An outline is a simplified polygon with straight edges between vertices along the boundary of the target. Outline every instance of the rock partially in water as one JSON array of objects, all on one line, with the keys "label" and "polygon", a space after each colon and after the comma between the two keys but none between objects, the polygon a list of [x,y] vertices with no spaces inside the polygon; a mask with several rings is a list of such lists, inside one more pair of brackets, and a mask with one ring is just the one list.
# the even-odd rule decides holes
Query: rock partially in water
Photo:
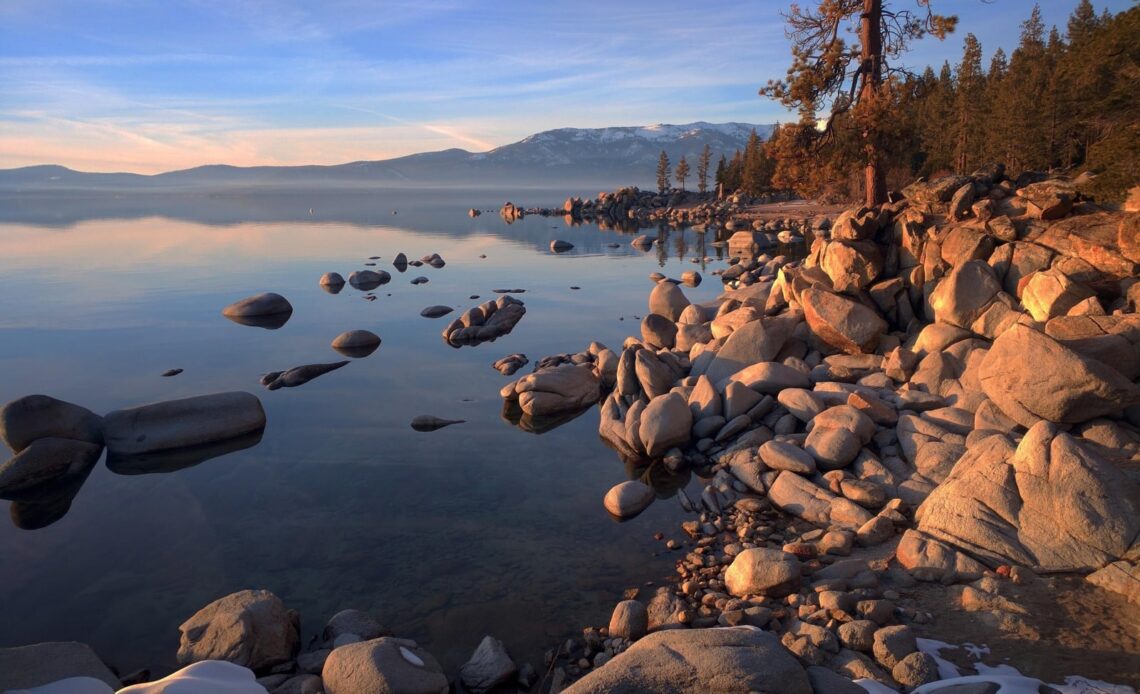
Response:
[{"label": "rock partially in water", "polygon": [[488,341],[492,341],[510,332],[527,311],[522,302],[509,296],[503,296],[494,301],[490,301],[468,310],[459,318],[453,321],[443,330],[442,335],[445,342],[454,347],[479,344]]},{"label": "rock partially in water", "polygon": [[503,642],[489,635],[484,637],[470,658],[460,669],[460,679],[467,690],[475,694],[483,694],[511,680],[517,672],[517,667],[507,652]]},{"label": "rock partially in water", "polygon": [[38,488],[69,475],[85,474],[95,465],[104,450],[102,444],[69,439],[47,437],[37,439],[12,458],[0,466],[0,499],[36,499],[39,495]]},{"label": "rock partially in water", "polygon": [[120,681],[91,648],[85,644],[76,642],[48,642],[16,647],[0,648],[0,692],[41,686],[64,679],[76,677],[90,678],[116,689],[120,688]]},{"label": "rock partially in water", "polygon": [[271,292],[265,292],[236,302],[224,308],[222,312],[224,316],[233,322],[243,325],[273,330],[278,329],[286,324],[292,314],[293,309],[290,303],[281,295]]},{"label": "rock partially in water", "polygon": [[337,336],[331,343],[332,348],[343,355],[355,358],[363,358],[373,353],[381,345],[381,338],[370,331],[360,329],[347,331]]},{"label": "rock partially in water", "polygon": [[493,368],[502,374],[508,376],[512,375],[529,362],[525,354],[519,353],[514,353],[497,360],[492,364]]},{"label": "rock partially in water", "polygon": [[184,665],[207,660],[227,661],[257,671],[262,671],[290,661],[296,655],[299,645],[299,617],[295,611],[287,609],[277,596],[267,590],[243,590],[218,599],[204,607],[179,626],[181,637],[177,658],[179,664]]},{"label": "rock partially in water", "polygon": [[391,275],[385,271],[361,270],[352,272],[349,276],[348,281],[350,285],[359,290],[364,291],[371,291],[382,285],[388,283],[391,279]]},{"label": "rock partially in water", "polygon": [[155,403],[111,412],[104,418],[104,433],[109,456],[128,456],[216,443],[262,430],[266,422],[265,414],[259,399],[248,392],[226,392]]},{"label": "rock partially in water", "polygon": [[655,498],[653,490],[645,484],[639,481],[627,481],[618,484],[611,488],[604,497],[604,505],[607,511],[616,518],[624,520],[637,516],[649,506]]},{"label": "rock partially in water", "polygon": [[414,418],[411,423],[411,427],[416,431],[427,432],[433,431],[454,424],[463,423],[467,420],[453,420],[445,419],[429,415],[421,415]]},{"label": "rock partially in water", "polygon": [[422,256],[421,262],[429,265],[436,269],[439,269],[445,266],[445,260],[437,253],[431,253],[433,254]]},{"label": "rock partially in water", "polygon": [[270,390],[276,390],[283,387],[295,387],[303,385],[313,379],[347,365],[349,361],[342,361],[332,363],[312,364],[295,367],[282,372],[271,372],[266,374],[260,379],[260,383]]},{"label": "rock partially in water", "polygon": [[550,242],[550,250],[555,253],[559,253],[566,252],[574,248],[573,244],[567,241],[559,239],[555,239]]},{"label": "rock partially in water", "polygon": [[16,527],[25,530],[36,530],[51,525],[64,517],[70,509],[71,504],[97,463],[97,458],[85,468],[72,473],[67,473],[37,486],[20,495],[21,499],[13,501],[10,506],[10,517]]},{"label": "rock partially in water", "polygon": [[406,254],[400,251],[393,259],[393,265],[397,271],[401,273],[405,272],[408,266],[408,260]]},{"label": "rock partially in water", "polygon": [[513,394],[517,399],[522,410],[532,416],[550,415],[581,410],[596,403],[600,396],[600,381],[591,366],[587,364],[577,365],[566,364],[548,369],[526,376],[513,384]]},{"label": "rock partially in water", "polygon": [[420,313],[421,316],[427,318],[438,318],[450,313],[454,310],[451,306],[438,305],[434,305],[423,309]]},{"label": "rock partially in water", "polygon": [[319,286],[327,292],[331,294],[338,294],[345,285],[345,279],[339,273],[333,272],[326,272],[321,277],[319,281]]},{"label": "rock partially in water", "polygon": [[645,636],[648,631],[649,623],[649,615],[646,606],[636,600],[623,600],[616,605],[609,622],[608,631],[610,637],[618,637],[635,641]]},{"label": "rock partially in water", "polygon": [[162,377],[171,377],[176,376],[183,373],[183,369],[179,368],[173,368],[175,369],[170,369],[166,371],[161,374]]},{"label": "rock partially in water", "polygon": [[388,637],[333,648],[321,672],[326,694],[373,694],[377,692],[440,693],[448,692],[448,681],[436,659],[412,640]]},{"label": "rock partially in water", "polygon": [[413,285],[419,285],[427,283],[431,280],[424,276],[419,276],[412,279],[410,283]]},{"label": "rock partially in water", "polygon": [[103,422],[102,418],[83,407],[45,395],[35,394],[21,397],[6,404],[0,411],[0,437],[15,453],[19,453],[36,439],[45,438],[62,438],[101,444],[103,440],[102,428]]}]

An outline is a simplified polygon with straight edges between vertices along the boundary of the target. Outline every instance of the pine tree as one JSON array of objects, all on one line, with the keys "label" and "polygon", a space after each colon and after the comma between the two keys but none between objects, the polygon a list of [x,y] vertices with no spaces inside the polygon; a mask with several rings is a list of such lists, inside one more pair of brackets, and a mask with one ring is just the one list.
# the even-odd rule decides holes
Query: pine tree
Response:
[{"label": "pine tree", "polygon": [[983,98],[988,107],[987,126],[984,131],[983,159],[988,161],[1005,162],[1009,160],[1009,128],[1010,122],[1006,108],[1008,62],[1005,51],[999,47],[992,57],[986,79],[985,93]]},{"label": "pine tree", "polygon": [[684,156],[682,156],[679,161],[675,169],[674,174],[675,179],[680,186],[682,192],[685,192],[685,181],[690,173],[690,168]]},{"label": "pine tree", "polygon": [[669,183],[671,171],[671,164],[666,152],[662,150],[659,157],[656,172],[656,180],[659,193],[664,194],[669,188]]},{"label": "pine tree", "polygon": [[981,65],[982,48],[976,37],[971,33],[965,37],[963,57],[957,69],[956,82],[957,91],[955,101],[956,118],[954,124],[956,139],[954,162],[956,171],[960,174],[968,173],[980,164],[981,134],[985,108],[985,77]]},{"label": "pine tree", "polygon": [[711,163],[711,151],[710,146],[706,143],[702,151],[698,160],[697,172],[698,182],[698,190],[702,195],[706,193],[707,189],[707,181],[710,163]]},{"label": "pine tree", "polygon": [[722,154],[719,160],[715,174],[714,181],[717,186],[721,186],[728,187],[726,182],[727,168],[727,161],[726,156]]},{"label": "pine tree", "polygon": [[757,195],[761,192],[763,185],[762,177],[763,171],[763,154],[760,139],[755,129],[753,129],[746,144],[743,156],[743,162],[740,187],[750,195]]},{"label": "pine tree", "polygon": [[[816,10],[806,9],[794,4],[786,17],[792,42],[793,61],[785,80],[771,81],[759,92],[799,111],[800,123],[796,137],[780,141],[785,146],[802,143],[819,151],[828,144],[838,120],[850,119],[860,135],[865,166],[865,201],[868,206],[885,202],[887,194],[884,155],[890,144],[885,134],[890,128],[890,112],[884,106],[894,98],[885,79],[890,70],[888,59],[902,54],[910,42],[929,33],[943,39],[955,26],[956,18],[933,14],[929,0],[918,0],[919,12],[903,9],[884,8],[884,0],[821,0]],[[840,28],[857,20],[859,28],[857,46],[848,47]],[[830,111],[823,131],[814,135],[814,126],[818,115],[828,106]]]}]

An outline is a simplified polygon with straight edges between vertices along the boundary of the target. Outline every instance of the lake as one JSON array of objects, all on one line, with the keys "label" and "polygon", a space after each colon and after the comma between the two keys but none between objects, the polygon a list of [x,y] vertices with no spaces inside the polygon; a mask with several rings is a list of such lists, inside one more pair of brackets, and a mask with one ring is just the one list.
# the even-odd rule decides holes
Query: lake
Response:
[{"label": "lake", "polygon": [[[646,253],[630,247],[632,235],[533,215],[508,226],[495,212],[470,219],[468,208],[497,209],[507,199],[521,205],[559,206],[569,191],[523,191],[265,191],[224,194],[17,196],[0,197],[0,402],[42,392],[98,412],[231,389],[258,394],[269,422],[258,444],[169,474],[119,475],[98,464],[61,519],[35,530],[0,522],[0,647],[54,640],[82,640],[123,673],[148,666],[157,674],[174,669],[179,624],[208,602],[240,588],[267,588],[301,613],[303,644],[337,611],[351,607],[373,612],[398,635],[417,639],[453,673],[488,632],[503,640],[516,660],[541,666],[541,652],[588,625],[604,625],[624,589],[669,577],[674,558],[652,534],[675,531],[682,513],[675,498],[663,498],[631,522],[614,523],[601,502],[609,487],[636,475],[597,437],[597,408],[538,436],[505,421],[498,390],[510,380],[489,367],[499,357],[523,351],[533,363],[547,354],[581,351],[595,338],[618,351],[625,336],[638,333],[654,270],[673,277],[697,268],[707,280],[685,293],[694,301],[712,301],[722,285],[710,272],[726,262],[690,262],[720,252],[693,230],[663,232],[663,243]],[[517,287],[528,311],[512,333],[490,343],[457,349],[444,344],[439,332],[462,310],[497,296],[492,289]],[[342,358],[328,343],[350,329],[370,329],[384,340],[378,351],[300,387],[268,391],[257,382],[263,373]],[[239,325],[221,316],[222,306],[262,290],[279,292],[295,306],[291,319],[277,331]],[[394,275],[371,302],[350,286],[334,296],[317,286],[322,272],[363,270],[370,261]],[[396,272],[390,261],[401,250],[411,259],[439,252],[447,266]],[[432,432],[413,431],[408,423],[421,413],[467,422]],[[458,312],[435,321],[419,316],[424,306],[453,305]],[[576,244],[567,254],[549,252],[555,237]]]}]

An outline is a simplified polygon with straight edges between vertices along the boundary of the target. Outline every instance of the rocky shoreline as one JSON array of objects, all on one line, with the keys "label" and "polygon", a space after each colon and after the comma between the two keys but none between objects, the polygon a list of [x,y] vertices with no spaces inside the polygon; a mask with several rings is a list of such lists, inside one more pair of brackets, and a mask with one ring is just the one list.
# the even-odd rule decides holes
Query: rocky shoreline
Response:
[{"label": "rocky shoreline", "polygon": [[[616,518],[631,518],[671,490],[691,519],[657,537],[662,551],[676,553],[676,576],[648,596],[631,589],[609,621],[551,648],[544,663],[517,665],[490,634],[458,673],[448,673],[416,642],[392,636],[373,616],[351,610],[338,613],[311,644],[300,644],[299,616],[268,591],[244,590],[207,605],[181,625],[180,673],[147,685],[148,672],[118,677],[81,644],[0,649],[0,672],[37,672],[41,683],[79,674],[100,681],[73,692],[159,692],[180,678],[213,677],[230,691],[349,694],[379,691],[754,691],[814,694],[874,691],[999,691],[947,678],[955,668],[927,638],[940,636],[941,611],[970,613],[981,637],[1017,633],[1025,649],[1050,636],[1032,605],[1053,590],[1099,591],[1115,606],[1104,658],[1079,674],[1136,686],[1128,665],[1140,642],[1140,384],[1140,215],[1083,201],[1067,181],[1034,175],[1011,180],[997,167],[913,185],[890,204],[801,219],[756,221],[742,200],[690,205],[627,188],[591,201],[569,200],[562,212],[575,219],[616,224],[693,224],[738,231],[727,241],[734,260],[720,275],[726,291],[711,305],[691,304],[677,279],[656,278],[640,332],[615,350],[595,342],[583,351],[535,360],[535,371],[503,387],[504,406],[537,430],[600,404],[599,433],[640,476],[615,486],[601,503]],[[517,322],[522,305],[506,297],[448,325],[443,339],[458,347],[501,315]],[[806,259],[764,253],[777,243],[811,237]],[[81,432],[94,414],[74,411],[77,446],[102,446]],[[692,474],[701,479],[701,492],[690,496],[683,487]],[[201,665],[220,660],[240,666],[207,671]],[[37,684],[0,678],[0,689]],[[504,371],[519,369],[527,359],[514,354]],[[531,213],[510,205],[504,218]]]}]

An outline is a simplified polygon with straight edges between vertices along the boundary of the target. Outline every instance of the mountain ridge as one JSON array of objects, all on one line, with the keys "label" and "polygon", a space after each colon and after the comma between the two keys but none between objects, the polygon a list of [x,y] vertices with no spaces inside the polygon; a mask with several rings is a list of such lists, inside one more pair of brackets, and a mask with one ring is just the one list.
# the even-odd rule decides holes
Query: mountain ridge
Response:
[{"label": "mountain ridge", "polygon": [[588,181],[601,185],[651,185],[658,157],[663,149],[674,164],[684,155],[694,171],[701,148],[708,144],[713,154],[713,167],[722,154],[730,158],[736,149],[743,149],[753,128],[764,139],[770,134],[773,125],[698,121],[686,124],[550,129],[484,152],[472,152],[458,148],[412,154],[383,160],[362,160],[330,165],[315,164],[284,166],[261,165],[244,167],[226,164],[210,164],[153,174],[78,171],[54,163],[0,170],[0,190],[14,191],[89,190],[131,188],[162,190],[183,187],[301,185],[448,185],[478,183],[487,185],[528,183],[557,184]]}]

